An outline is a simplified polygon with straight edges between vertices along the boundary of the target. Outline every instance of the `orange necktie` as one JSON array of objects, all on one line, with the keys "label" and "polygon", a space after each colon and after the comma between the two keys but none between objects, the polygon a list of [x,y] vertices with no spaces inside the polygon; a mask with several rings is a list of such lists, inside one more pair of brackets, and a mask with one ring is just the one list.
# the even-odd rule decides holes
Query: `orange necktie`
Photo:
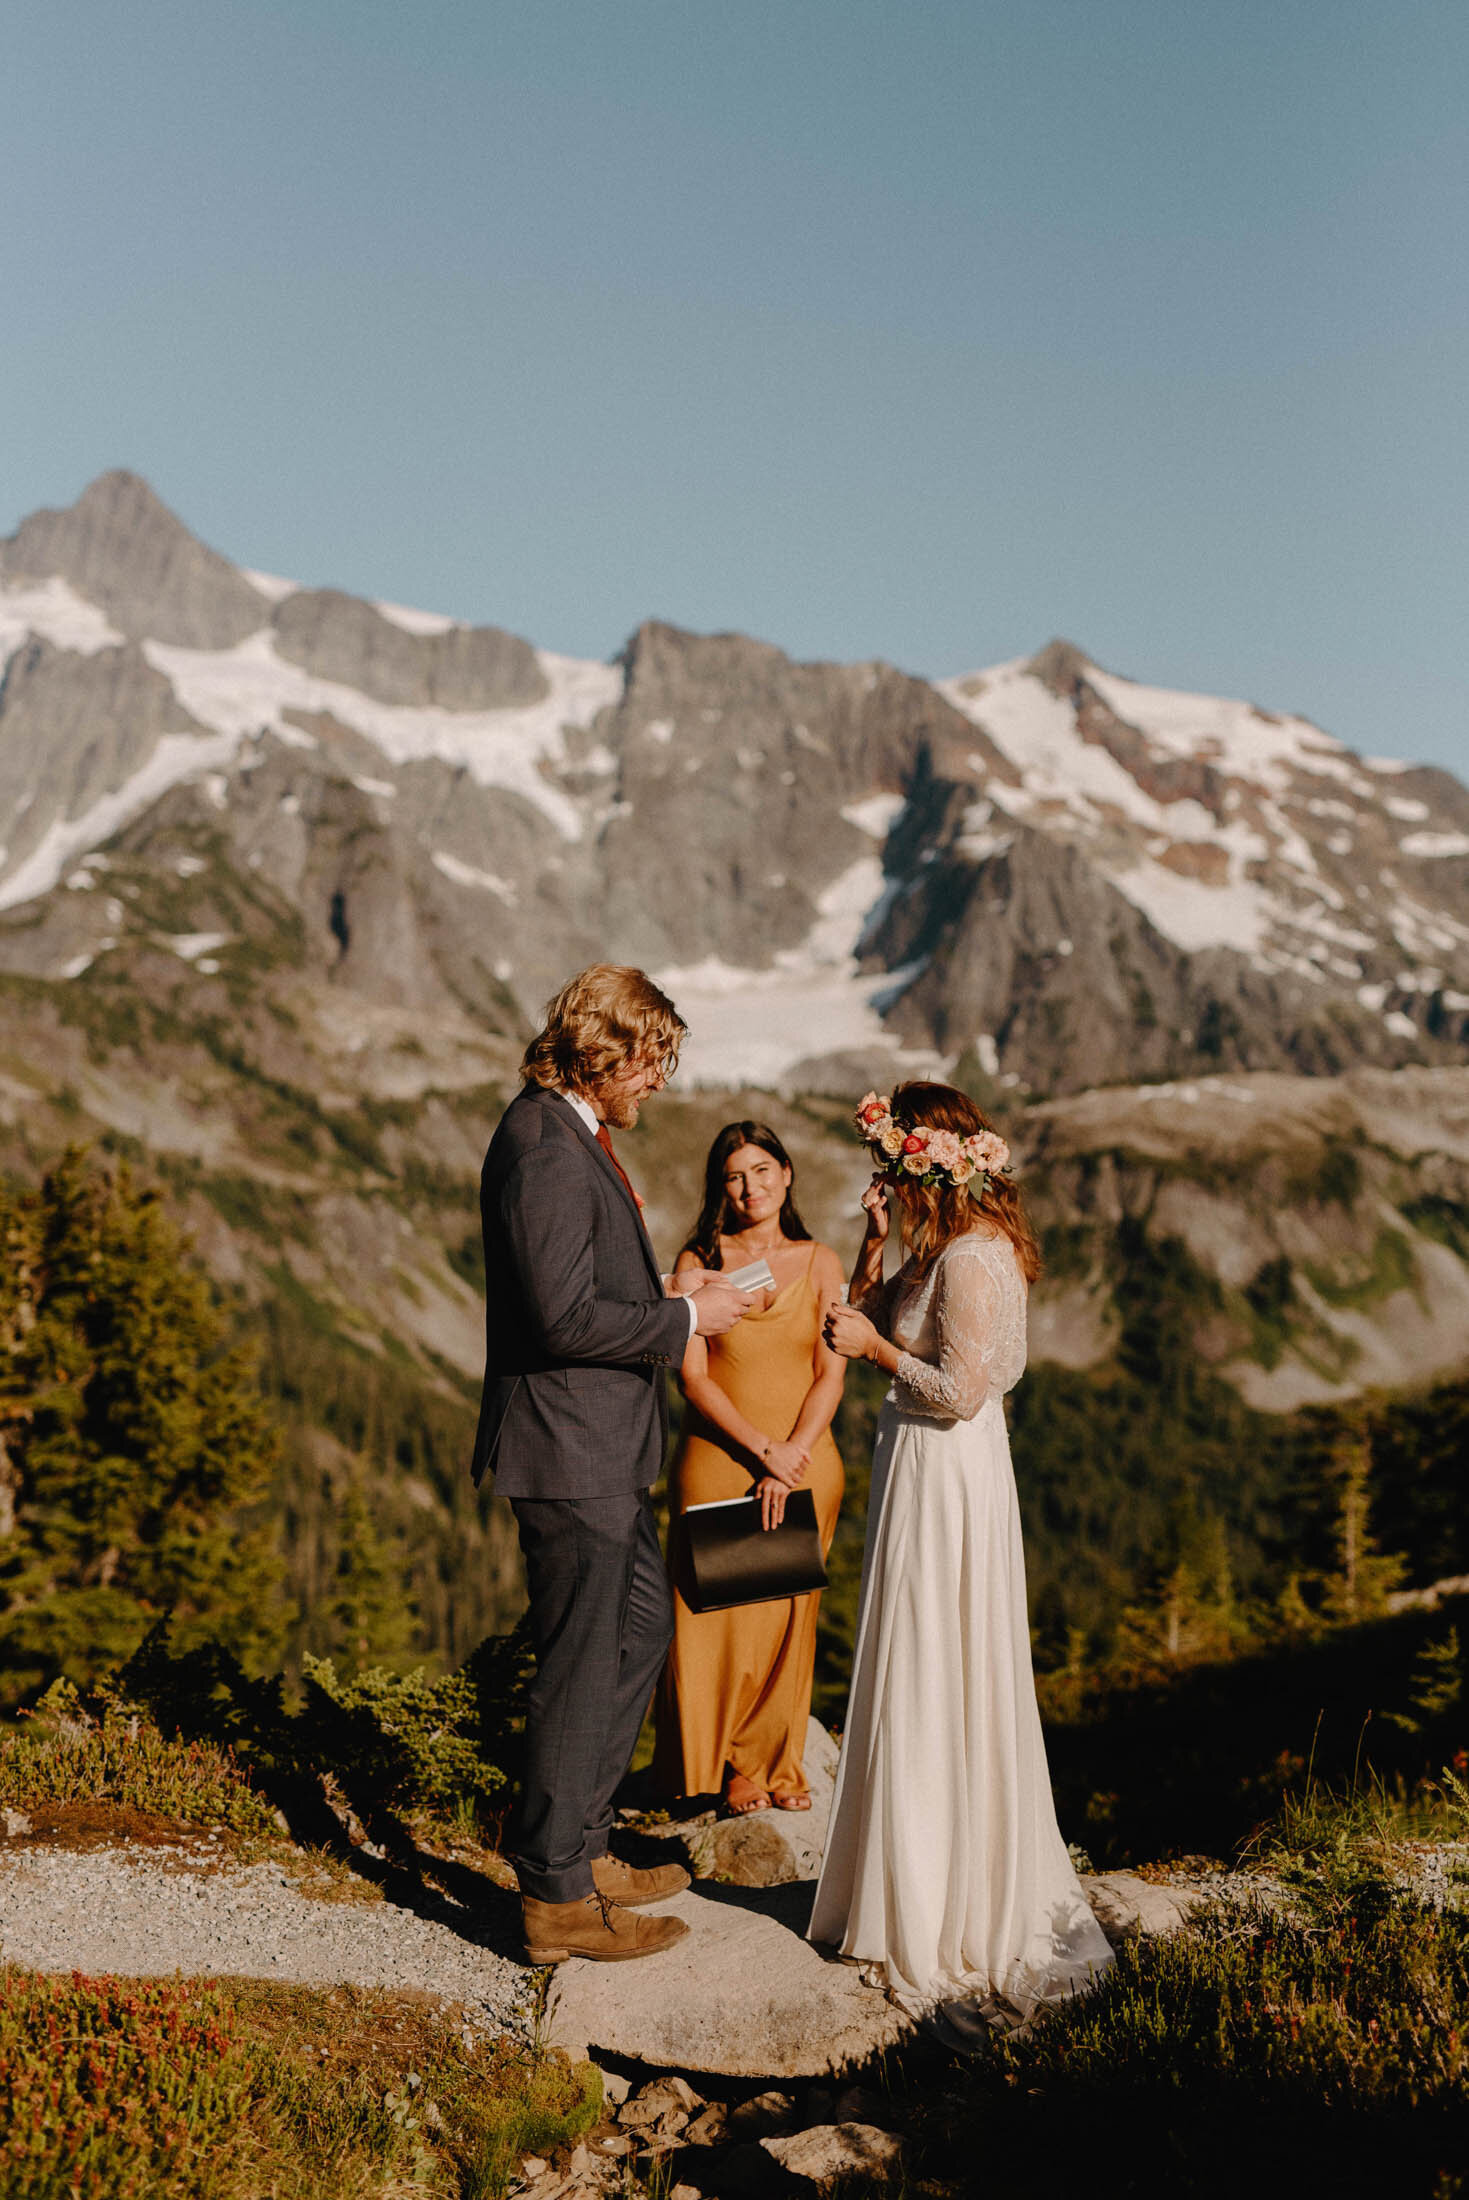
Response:
[{"label": "orange necktie", "polygon": [[643,1204],[621,1164],[615,1151],[605,1123],[599,1123],[596,1132],[596,1140],[613,1165],[641,1215]]}]

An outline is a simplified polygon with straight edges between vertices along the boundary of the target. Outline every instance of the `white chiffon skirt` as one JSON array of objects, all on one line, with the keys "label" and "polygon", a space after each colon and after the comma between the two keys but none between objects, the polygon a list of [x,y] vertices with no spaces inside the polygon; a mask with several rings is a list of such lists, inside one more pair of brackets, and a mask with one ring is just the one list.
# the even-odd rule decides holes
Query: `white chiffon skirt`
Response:
[{"label": "white chiffon skirt", "polygon": [[941,2014],[960,2034],[977,2019],[1014,2023],[1085,1986],[1114,1960],[1077,1879],[1057,1824],[1034,1688],[1019,1515],[1002,1401],[992,1396],[972,1421],[942,1424],[884,1405],[875,1446],[854,1672],[832,1816],[808,1937],[870,1967],[869,1974],[915,2015]]}]

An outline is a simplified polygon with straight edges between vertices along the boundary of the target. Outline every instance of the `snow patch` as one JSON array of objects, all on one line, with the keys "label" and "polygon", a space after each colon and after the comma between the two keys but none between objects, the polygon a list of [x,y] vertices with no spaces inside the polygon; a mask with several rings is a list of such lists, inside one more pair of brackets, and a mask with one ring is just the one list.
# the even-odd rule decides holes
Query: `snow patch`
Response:
[{"label": "snow patch", "polygon": [[98,800],[76,819],[54,821],[36,847],[0,886],[0,910],[19,905],[49,890],[80,853],[104,841],[179,782],[230,760],[238,743],[236,734],[198,735],[162,735],[149,759],[122,787]]},{"label": "snow patch", "polygon": [[57,647],[86,656],[122,643],[125,638],[110,625],[103,612],[76,593],[64,579],[56,575],[43,581],[15,586],[0,585],[0,664],[7,660],[26,639],[36,635]]},{"label": "snow patch", "polygon": [[493,893],[509,905],[514,905],[518,897],[515,886],[498,875],[471,865],[444,851],[434,851],[430,860],[438,870],[457,884]]},{"label": "snow patch", "polygon": [[270,603],[275,604],[298,592],[301,586],[298,582],[255,569],[239,568],[241,577]]},{"label": "snow patch", "polygon": [[1146,915],[1161,934],[1189,952],[1216,946],[1231,947],[1248,954],[1257,954],[1267,937],[1277,911],[1271,897],[1255,882],[1238,878],[1223,886],[1209,886],[1147,858],[1130,868],[1107,872],[1115,887]]},{"label": "snow patch", "polygon": [[[857,1052],[880,1058],[882,1075],[907,1062],[895,1037],[881,1025],[878,1004],[915,973],[886,971],[865,976],[857,970],[856,947],[883,892],[881,865],[875,857],[862,858],[834,880],[817,899],[817,920],[801,947],[780,951],[771,970],[738,969],[713,956],[698,964],[658,971],[657,983],[672,996],[690,1027],[681,1055],[681,1072],[693,1085],[776,1087],[802,1059],[834,1052]],[[915,1065],[932,1066],[932,1056],[911,1057]]]},{"label": "snow patch", "polygon": [[1437,859],[1469,855],[1469,835],[1461,832],[1429,832],[1407,834],[1399,844],[1401,854],[1414,858]]},{"label": "snow patch", "polygon": [[445,615],[403,606],[378,599],[373,606],[386,620],[413,635],[423,637],[439,636],[452,630],[459,622]]},{"label": "snow patch", "polygon": [[175,955],[188,962],[197,962],[201,956],[209,954],[228,943],[233,935],[217,932],[203,932],[168,936],[167,944]]},{"label": "snow patch", "polygon": [[842,806],[841,815],[860,830],[879,840],[885,840],[894,823],[906,806],[906,798],[896,793],[878,792]]},{"label": "snow patch", "polygon": [[278,656],[269,630],[262,630],[229,651],[205,652],[148,642],[143,645],[149,660],[170,679],[184,707],[200,722],[233,739],[267,729],[283,740],[311,740],[287,722],[284,712],[326,713],[364,735],[394,764],[434,759],[468,771],[480,784],[516,793],[539,809],[568,840],[581,836],[581,816],[575,804],[548,781],[542,767],[565,765],[564,727],[585,728],[621,695],[623,674],[616,666],[536,652],[550,692],[536,704],[476,712],[382,704],[341,683],[319,679]]},{"label": "snow patch", "polygon": [[1398,797],[1387,797],[1383,805],[1389,814],[1400,820],[1415,823],[1425,821],[1431,815],[1428,806],[1421,801]]}]

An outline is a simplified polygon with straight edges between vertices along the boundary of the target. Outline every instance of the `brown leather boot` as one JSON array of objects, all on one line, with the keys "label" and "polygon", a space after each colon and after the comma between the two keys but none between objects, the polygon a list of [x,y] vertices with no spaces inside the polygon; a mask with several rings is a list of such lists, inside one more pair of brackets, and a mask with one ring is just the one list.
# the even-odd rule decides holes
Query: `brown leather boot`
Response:
[{"label": "brown leather boot", "polygon": [[589,1896],[561,1904],[521,1897],[528,1962],[548,1966],[576,1956],[596,1961],[628,1960],[657,1953],[687,1935],[688,1925],[677,1917],[643,1918],[617,1906],[598,1891]]},{"label": "brown leather boot", "polygon": [[690,1885],[690,1872],[675,1864],[662,1864],[647,1868],[637,1868],[609,1853],[593,1860],[591,1866],[597,1892],[624,1908],[636,1908],[667,1899]]}]

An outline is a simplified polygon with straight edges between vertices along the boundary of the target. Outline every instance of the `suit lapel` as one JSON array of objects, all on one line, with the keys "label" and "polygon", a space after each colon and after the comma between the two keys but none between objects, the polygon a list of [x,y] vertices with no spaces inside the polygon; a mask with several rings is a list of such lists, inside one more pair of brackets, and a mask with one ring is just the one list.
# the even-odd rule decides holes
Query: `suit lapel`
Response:
[{"label": "suit lapel", "polygon": [[575,1110],[568,1105],[560,1095],[546,1091],[544,1096],[560,1122],[564,1122],[594,1158],[597,1165],[616,1187],[618,1194],[637,1224],[639,1238],[650,1273],[662,1290],[662,1276],[646,1225],[636,1201],[623,1177]]}]

